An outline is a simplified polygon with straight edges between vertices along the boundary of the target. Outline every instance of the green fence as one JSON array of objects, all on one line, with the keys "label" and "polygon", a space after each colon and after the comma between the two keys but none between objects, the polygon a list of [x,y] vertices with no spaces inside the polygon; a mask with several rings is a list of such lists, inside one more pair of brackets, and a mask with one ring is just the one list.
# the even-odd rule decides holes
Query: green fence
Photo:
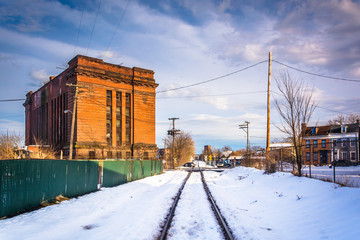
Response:
[{"label": "green fence", "polygon": [[162,162],[158,160],[149,160],[145,161],[137,160],[121,160],[105,161],[91,160],[93,161],[81,160],[1,160],[0,165],[0,217],[9,216],[40,206],[42,201],[48,201],[53,199],[60,194],[67,197],[73,197],[96,191],[101,183],[105,187],[110,187],[157,174],[162,173]]},{"label": "green fence", "polygon": [[160,160],[115,160],[111,161],[103,161],[103,187],[110,187],[122,184],[128,182],[159,174],[162,172],[162,161]]}]

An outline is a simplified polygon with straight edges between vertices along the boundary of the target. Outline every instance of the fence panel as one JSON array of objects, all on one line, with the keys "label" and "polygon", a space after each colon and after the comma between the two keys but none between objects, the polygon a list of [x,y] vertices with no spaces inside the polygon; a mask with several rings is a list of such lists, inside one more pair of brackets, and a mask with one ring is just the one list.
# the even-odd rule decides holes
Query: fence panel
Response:
[{"label": "fence panel", "polygon": [[144,161],[136,160],[131,160],[132,166],[131,172],[132,174],[132,181],[137,180],[143,178],[143,164],[142,162]]},{"label": "fence panel", "polygon": [[[41,202],[51,200],[61,194],[67,197],[73,197],[92,192],[97,190],[99,171],[99,161],[95,160],[88,161],[84,160],[40,160],[33,159],[29,160],[0,160],[0,217],[14,215],[19,212],[25,211],[40,206]],[[162,173],[162,162],[158,160],[148,160],[144,161],[138,160],[116,160],[114,161],[103,161],[103,187],[110,187],[136,180],[156,174]]]},{"label": "fence panel", "polygon": [[103,172],[103,186],[106,187],[110,187],[122,184],[128,182],[128,172],[128,161],[124,161],[122,160],[120,161],[104,161]]},{"label": "fence panel", "polygon": [[0,165],[1,182],[0,185],[0,217],[17,214],[16,213],[37,207],[44,201],[52,200],[57,196],[61,194],[67,197],[71,197],[80,195],[97,190],[97,177],[98,163],[93,161],[74,161],[52,160],[1,160]]},{"label": "fence panel", "polygon": [[154,173],[158,174],[162,173],[163,169],[162,160],[153,160],[154,162],[154,166],[153,164],[154,168]]},{"label": "fence panel", "polygon": [[143,167],[144,177],[148,177],[153,175],[152,162],[151,160],[145,160],[147,161],[143,161]]}]

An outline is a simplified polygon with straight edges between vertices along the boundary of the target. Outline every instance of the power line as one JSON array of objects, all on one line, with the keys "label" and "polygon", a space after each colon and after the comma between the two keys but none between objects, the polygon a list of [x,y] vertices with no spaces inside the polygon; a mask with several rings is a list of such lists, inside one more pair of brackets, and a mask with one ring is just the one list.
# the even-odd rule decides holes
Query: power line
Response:
[{"label": "power line", "polygon": [[285,64],[273,59],[272,61],[284,66],[291,69],[304,73],[315,76],[326,78],[342,81],[355,82],[359,82],[360,84],[360,80],[356,79],[352,79],[344,78],[335,77],[319,74],[310,72],[293,67]]},{"label": "power line", "polygon": [[94,30],[97,20],[99,11],[100,11],[101,4],[101,0],[99,2],[99,6],[97,11],[95,20],[92,30],[88,45],[86,52],[85,56],[86,54],[87,56],[88,51],[93,35]]},{"label": "power line", "polygon": [[103,59],[110,46],[118,30],[118,28],[124,17],[126,12],[127,12],[128,7],[130,2],[132,1],[130,0],[128,0],[127,4],[124,10],[122,15],[117,24],[116,28],[108,45],[106,49],[103,54]]},{"label": "power line", "polygon": [[318,108],[333,112],[339,113],[342,114],[349,115],[352,113],[346,113],[334,110],[322,107],[318,106],[317,105]]},{"label": "power line", "polygon": [[241,69],[224,75],[211,79],[196,83],[180,87],[164,90],[156,92],[157,93],[161,93],[166,92],[173,91],[186,88],[195,86],[203,84],[217,80],[237,73],[248,69],[256,66],[263,63],[268,62],[268,60],[264,60],[264,61],[259,62],[255,64],[251,65]]},{"label": "power line", "polygon": [[79,25],[78,32],[76,40],[75,48],[73,56],[74,55],[76,54],[76,52],[78,44],[78,40],[80,32],[80,30],[82,23],[83,16],[85,8],[85,4],[84,3],[82,13]]},{"label": "power line", "polygon": [[[351,113],[346,113],[330,109],[323,107],[317,105],[317,108],[323,109],[329,111],[338,113],[348,115],[353,114]],[[282,96],[284,95],[275,91],[271,91],[271,92],[281,96]]]},{"label": "power line", "polygon": [[207,95],[191,96],[174,97],[157,97],[157,99],[170,99],[187,98],[196,98],[207,97],[224,96],[229,96],[245,94],[250,94],[263,93],[268,91],[255,91],[253,92],[243,92],[235,93],[231,93],[225,94],[227,93],[221,94]]},{"label": "power line", "polygon": [[26,99],[6,99],[4,100],[0,100],[0,102],[6,102],[19,101],[23,101]]}]

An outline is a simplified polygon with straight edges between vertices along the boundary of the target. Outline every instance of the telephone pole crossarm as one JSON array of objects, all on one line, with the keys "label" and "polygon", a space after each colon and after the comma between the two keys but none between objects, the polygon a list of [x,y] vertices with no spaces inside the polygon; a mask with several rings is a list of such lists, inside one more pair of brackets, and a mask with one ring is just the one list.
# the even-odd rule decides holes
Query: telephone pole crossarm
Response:
[{"label": "telephone pole crossarm", "polygon": [[245,121],[245,124],[243,124],[239,125],[239,129],[245,130],[244,131],[247,135],[247,156],[249,153],[249,126],[250,122],[249,121]]}]

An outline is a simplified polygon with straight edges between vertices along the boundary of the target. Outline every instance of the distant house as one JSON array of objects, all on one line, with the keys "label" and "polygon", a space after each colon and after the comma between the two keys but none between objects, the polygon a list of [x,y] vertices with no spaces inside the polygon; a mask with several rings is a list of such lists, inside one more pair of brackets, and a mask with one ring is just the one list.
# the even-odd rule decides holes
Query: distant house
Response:
[{"label": "distant house", "polygon": [[303,132],[304,136],[303,161],[306,164],[323,165],[330,164],[332,161],[343,160],[355,162],[359,162],[359,123],[353,123],[355,124],[336,125],[314,126],[303,126]]},{"label": "distant house", "polygon": [[292,143],[270,143],[269,148],[270,152],[270,156],[273,157],[276,162],[279,161],[292,162],[294,154],[294,150],[293,145]]}]

